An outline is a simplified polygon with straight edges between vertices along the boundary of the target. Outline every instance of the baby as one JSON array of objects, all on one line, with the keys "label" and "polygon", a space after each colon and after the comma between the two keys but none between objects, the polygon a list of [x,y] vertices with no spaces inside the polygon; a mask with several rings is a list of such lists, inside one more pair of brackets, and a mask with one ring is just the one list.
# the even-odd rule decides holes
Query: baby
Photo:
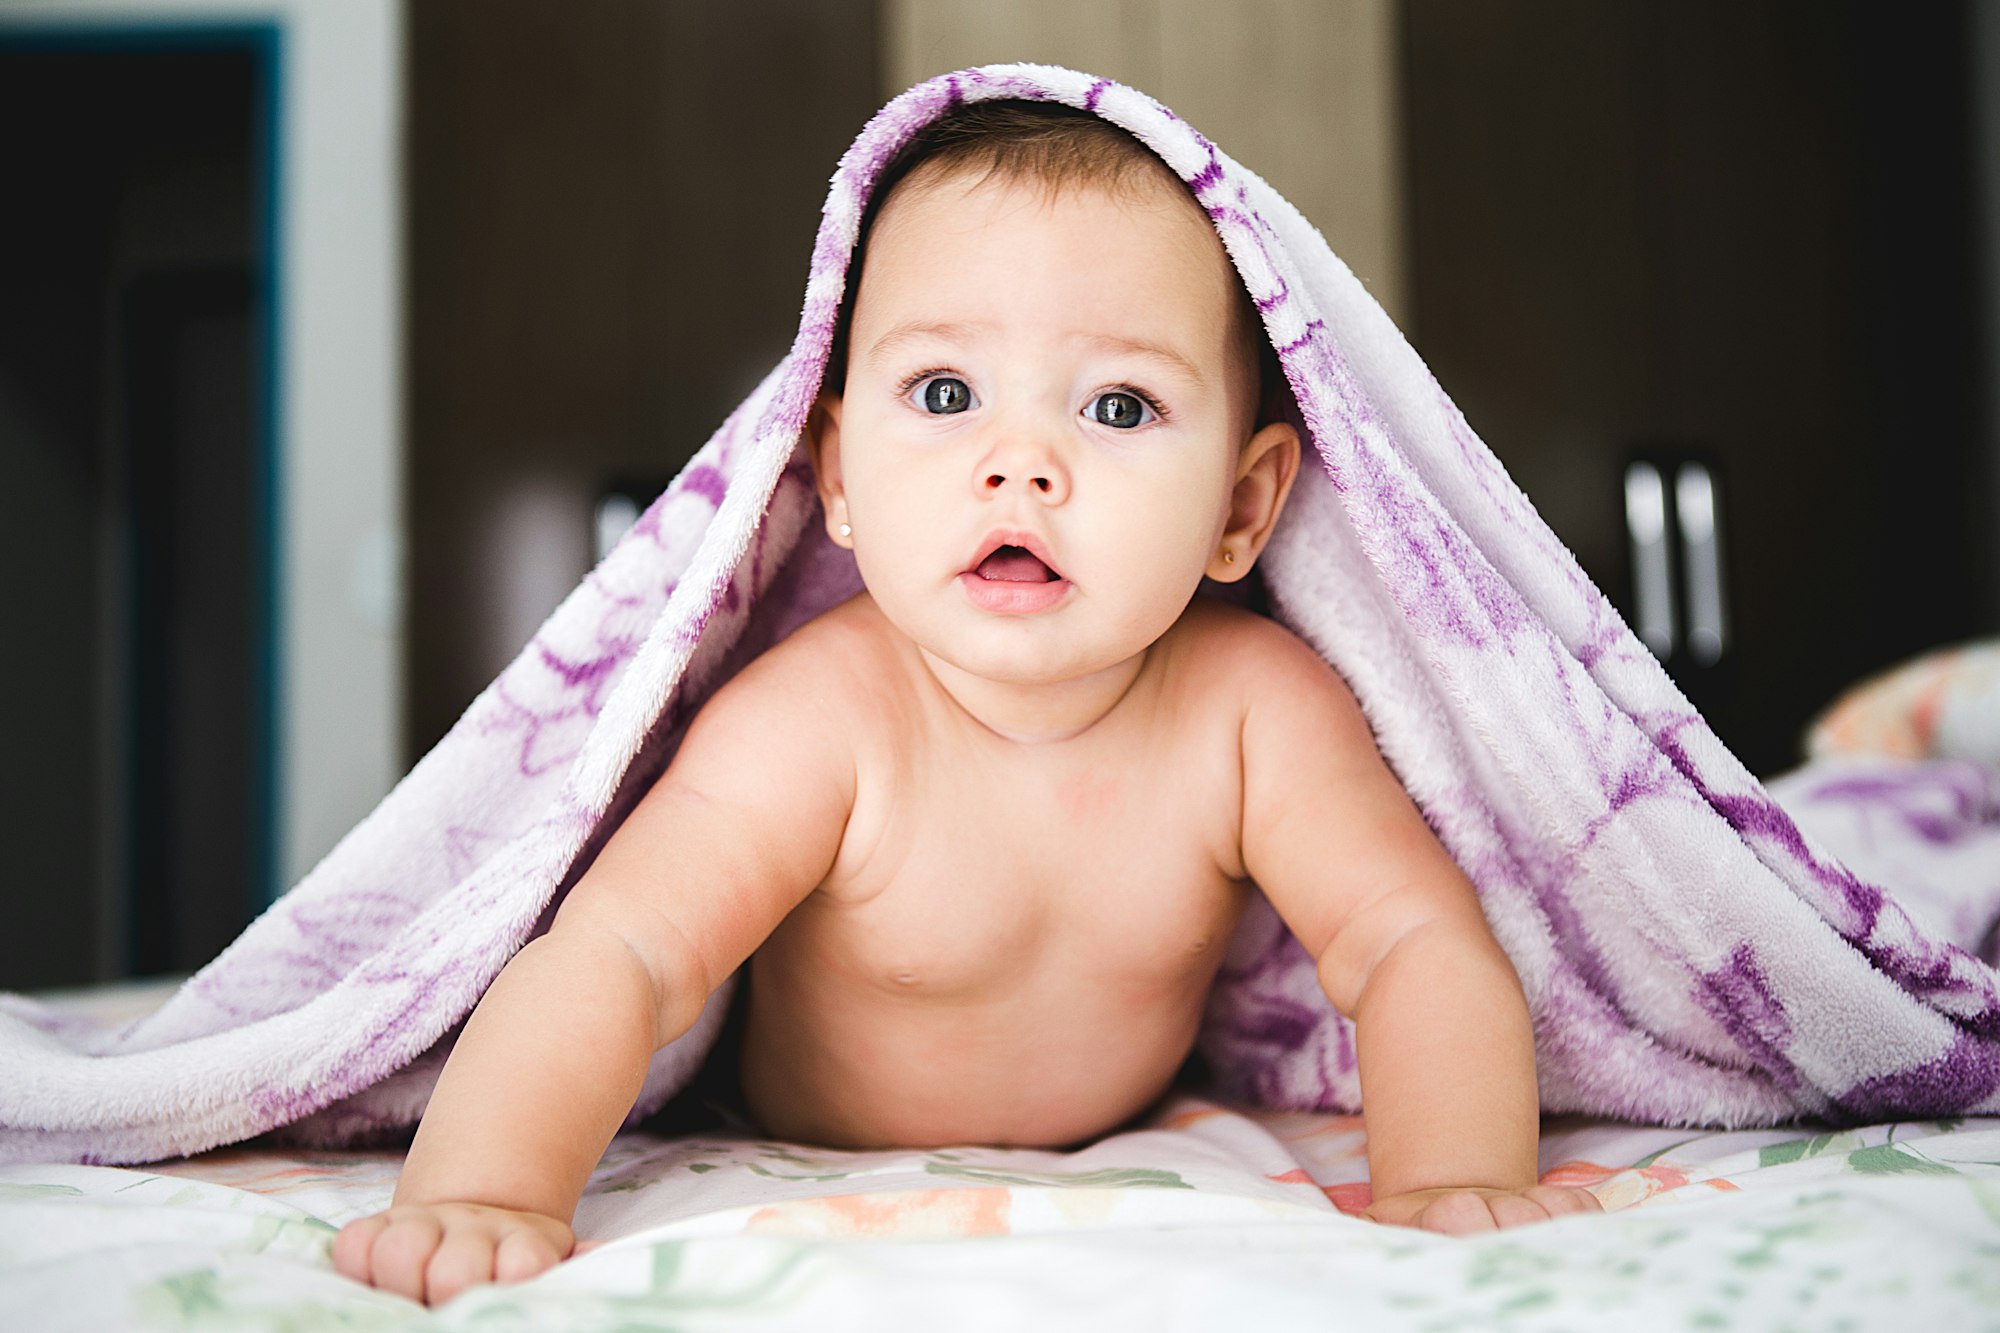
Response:
[{"label": "baby", "polygon": [[572,1253],[570,1219],[588,1176],[638,1093],[652,1053],[690,1028],[713,989],[749,960],[740,1078],[747,1111],[768,1135],[837,1147],[1079,1144],[1128,1121],[1161,1097],[1192,1047],[1205,998],[1247,899],[1261,888],[1312,956],[1331,1003],[1356,1022],[1375,1219],[1463,1233],[1597,1208],[1588,1192],[1536,1185],[1538,1110],[1531,1028],[1520,985],[1464,878],[1385,765],[1351,693],[1314,651],[1272,621],[1197,593],[1201,580],[1243,580],[1269,539],[1301,462],[1298,433],[1268,409],[1279,393],[1257,317],[1200,206],[1160,161],[1114,126],[1063,108],[995,102],[957,111],[924,133],[877,193],[827,382],[806,433],[830,536],[853,552],[867,589],[770,649],[707,702],[670,765],[566,898],[551,929],[510,961],[467,1023],[424,1115],[390,1209],[345,1227],[333,1248],[340,1272],[416,1298],[440,1302],[475,1282],[526,1278]]}]

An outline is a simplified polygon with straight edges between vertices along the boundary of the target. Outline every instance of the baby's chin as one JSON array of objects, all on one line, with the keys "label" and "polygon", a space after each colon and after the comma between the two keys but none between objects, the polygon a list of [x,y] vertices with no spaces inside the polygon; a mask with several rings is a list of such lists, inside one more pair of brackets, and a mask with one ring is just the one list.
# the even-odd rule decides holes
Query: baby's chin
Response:
[{"label": "baby's chin", "polygon": [[1122,655],[1101,653],[1079,654],[1062,651],[1053,645],[1027,644],[978,645],[955,639],[949,642],[927,643],[918,640],[918,646],[933,666],[989,684],[1019,687],[1055,687],[1099,675],[1146,651],[1145,643]]},{"label": "baby's chin", "polygon": [[1128,672],[1165,633],[1136,632],[1085,637],[1070,626],[1013,622],[979,626],[982,632],[940,635],[916,643],[934,665],[995,686],[1054,689],[1086,683],[1105,675]]},{"label": "baby's chin", "polygon": [[1170,631],[1193,596],[1193,588],[1175,604],[1162,597],[1156,605],[1123,607],[1115,615],[1100,603],[1076,597],[1044,613],[1016,615],[984,611],[968,602],[955,606],[952,594],[904,603],[871,587],[869,595],[891,628],[921,653],[933,670],[1003,687],[1054,687],[1085,682],[1104,673],[1126,670]]}]

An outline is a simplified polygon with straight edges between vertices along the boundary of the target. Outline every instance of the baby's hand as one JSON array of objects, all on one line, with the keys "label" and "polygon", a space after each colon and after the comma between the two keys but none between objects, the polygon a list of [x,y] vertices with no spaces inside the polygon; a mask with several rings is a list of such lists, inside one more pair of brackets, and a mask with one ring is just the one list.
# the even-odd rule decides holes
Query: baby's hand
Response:
[{"label": "baby's hand", "polygon": [[1456,1235],[1477,1233],[1546,1220],[1567,1214],[1602,1212],[1602,1206],[1595,1196],[1582,1188],[1538,1185],[1519,1191],[1487,1188],[1440,1188],[1412,1191],[1375,1200],[1363,1213],[1375,1221]]},{"label": "baby's hand", "polygon": [[335,1267],[343,1275],[428,1304],[441,1304],[473,1285],[489,1281],[514,1282],[530,1278],[568,1257],[576,1245],[569,1225],[542,1215],[477,1204],[400,1205],[348,1224],[333,1241]]}]

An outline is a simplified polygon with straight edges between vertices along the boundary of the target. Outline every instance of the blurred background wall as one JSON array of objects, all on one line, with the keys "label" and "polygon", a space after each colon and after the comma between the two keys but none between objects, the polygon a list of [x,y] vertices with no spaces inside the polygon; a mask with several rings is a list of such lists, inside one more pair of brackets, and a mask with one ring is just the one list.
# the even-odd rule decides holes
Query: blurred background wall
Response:
[{"label": "blurred background wall", "polygon": [[881,0],[880,13],[884,97],[934,75],[1001,58],[1063,65],[1118,80],[1155,96],[1275,186],[1328,236],[1335,249],[1399,323],[1409,314],[1401,96],[1403,78],[1398,6],[1391,0],[1121,0],[1022,0],[1000,5],[969,0]]},{"label": "blurred background wall", "polygon": [[[1914,6],[1794,0],[1526,0],[1498,7],[1439,0],[600,0],[573,6],[523,0],[4,0],[0,36],[0,168],[23,188],[0,243],[0,573],[18,620],[0,663],[0,811],[20,929],[0,935],[0,988],[197,967],[320,856],[455,719],[593,562],[604,528],[661,487],[790,343],[824,184],[841,150],[880,101],[921,77],[978,62],[1034,59],[1085,68],[1152,91],[1297,202],[1374,292],[1552,524],[1755,770],[1795,763],[1799,728],[1844,685],[1913,651],[2000,628],[1993,326],[2000,284],[2000,23],[1968,0]],[[130,236],[175,237],[136,265]]]},{"label": "blurred background wall", "polygon": [[0,580],[8,616],[0,646],[0,837],[8,851],[0,988],[189,968],[215,953],[272,894],[308,869],[401,773],[404,663],[398,548],[403,524],[402,9],[397,0],[8,0],[0,6]]},{"label": "blurred background wall", "polygon": [[604,0],[580,6],[533,0],[418,0],[408,7],[409,484],[410,616],[407,753],[429,749],[594,561],[594,506],[611,491],[650,499],[786,350],[797,325],[807,258],[832,165],[880,99],[874,0]]}]

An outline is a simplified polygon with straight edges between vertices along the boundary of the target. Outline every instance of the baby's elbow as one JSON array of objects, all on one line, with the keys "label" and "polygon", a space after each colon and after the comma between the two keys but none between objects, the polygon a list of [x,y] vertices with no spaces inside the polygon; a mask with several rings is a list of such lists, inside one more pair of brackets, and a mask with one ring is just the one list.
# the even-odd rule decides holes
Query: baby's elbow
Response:
[{"label": "baby's elbow", "polygon": [[621,974],[640,995],[653,1027],[652,1043],[655,1050],[686,1032],[698,1018],[711,991],[704,958],[696,944],[671,918],[644,904],[616,901],[594,904],[565,918],[560,914],[545,939],[587,953],[606,978]]},{"label": "baby's elbow", "polygon": [[1406,976],[1418,984],[1447,970],[1497,959],[1511,969],[1475,903],[1468,912],[1463,905],[1430,897],[1389,894],[1376,911],[1359,916],[1330,940],[1318,959],[1317,976],[1330,1001],[1345,1016],[1357,1019],[1372,997]]}]

